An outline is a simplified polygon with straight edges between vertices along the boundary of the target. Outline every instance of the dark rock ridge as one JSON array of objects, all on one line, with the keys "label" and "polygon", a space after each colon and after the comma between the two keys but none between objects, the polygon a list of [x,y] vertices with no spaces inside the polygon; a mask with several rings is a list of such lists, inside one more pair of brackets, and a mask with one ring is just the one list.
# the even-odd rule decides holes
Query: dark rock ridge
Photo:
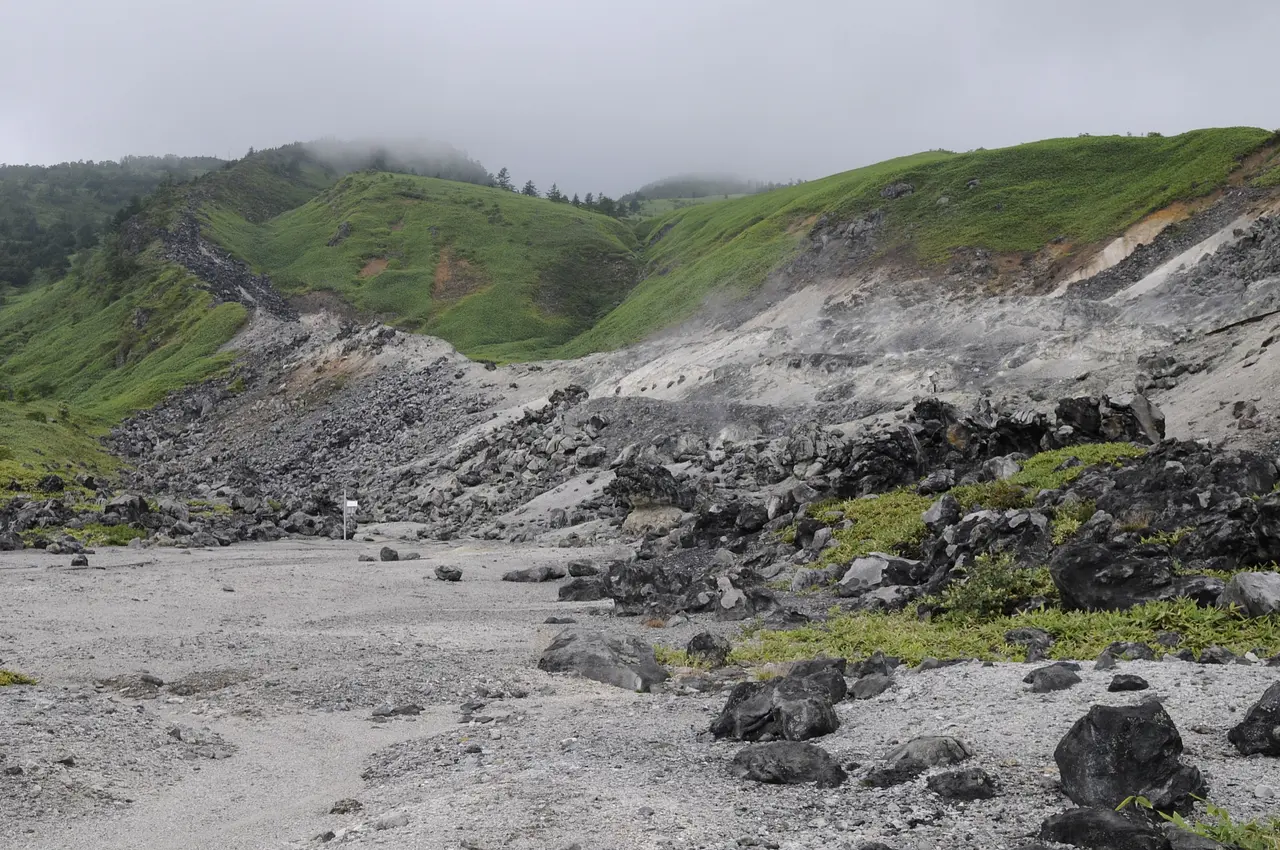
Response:
[{"label": "dark rock ridge", "polygon": [[182,214],[173,229],[159,232],[165,258],[183,267],[202,282],[218,302],[238,302],[250,307],[261,309],[280,318],[296,319],[298,314],[273,287],[268,277],[254,274],[247,265],[204,238],[201,234],[199,222],[194,212],[188,210]]}]

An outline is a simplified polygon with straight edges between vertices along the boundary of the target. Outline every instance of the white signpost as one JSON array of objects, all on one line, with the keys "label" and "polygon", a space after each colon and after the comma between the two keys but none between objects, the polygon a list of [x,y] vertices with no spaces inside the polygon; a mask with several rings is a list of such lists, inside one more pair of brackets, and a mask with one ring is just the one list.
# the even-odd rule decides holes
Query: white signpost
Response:
[{"label": "white signpost", "polygon": [[347,529],[348,517],[353,514],[359,505],[358,500],[351,500],[347,498],[347,494],[344,487],[343,500],[343,540],[346,541],[348,537]]}]

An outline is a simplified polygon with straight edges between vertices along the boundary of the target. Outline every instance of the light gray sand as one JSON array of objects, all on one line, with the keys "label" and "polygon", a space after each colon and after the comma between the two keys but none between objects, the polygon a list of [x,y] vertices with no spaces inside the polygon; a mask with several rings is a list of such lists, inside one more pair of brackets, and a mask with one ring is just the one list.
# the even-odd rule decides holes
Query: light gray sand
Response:
[{"label": "light gray sand", "polygon": [[[967,664],[928,673],[899,672],[897,687],[876,700],[839,705],[842,729],[818,742],[844,762],[869,763],[897,742],[918,734],[951,733],[967,741],[1006,790],[997,799],[959,806],[946,804],[917,781],[885,791],[860,788],[855,780],[836,790],[751,786],[729,776],[725,767],[740,744],[707,742],[702,733],[723,703],[723,693],[637,695],[536,670],[537,655],[558,628],[541,622],[553,614],[679,646],[706,623],[659,629],[555,601],[555,586],[501,583],[504,570],[609,552],[468,544],[426,544],[420,562],[356,563],[382,543],[282,542],[209,551],[107,550],[89,559],[102,569],[68,570],[68,559],[34,552],[0,554],[0,665],[38,676],[41,686],[0,688],[0,846],[21,850],[319,847],[316,836],[334,830],[336,843],[404,848],[735,847],[746,838],[789,848],[839,847],[879,839],[897,848],[1001,848],[1015,845],[1067,802],[1055,788],[1052,749],[1091,702],[1130,703],[1143,694],[1106,694],[1111,672],[1083,671],[1084,683],[1066,692],[1033,696],[1020,681],[1026,666]],[[1257,785],[1280,785],[1277,761],[1235,756],[1224,735],[1280,670],[1151,662],[1121,665],[1149,679],[1183,733],[1190,759],[1209,774],[1213,797],[1246,818],[1266,813],[1276,802],[1255,796]],[[95,689],[96,680],[145,670],[171,684],[148,699],[124,696],[130,681]],[[478,698],[490,723],[459,724],[460,707],[480,692],[505,695]],[[374,722],[374,708],[410,703],[424,707],[418,716]],[[465,581],[449,585],[431,576],[438,562],[462,567]],[[357,814],[329,815],[332,802],[352,796],[365,805]],[[192,693],[174,697],[171,683],[186,680]],[[168,732],[173,724],[189,728],[180,741]],[[2,775],[12,764],[25,767],[20,776]]]}]

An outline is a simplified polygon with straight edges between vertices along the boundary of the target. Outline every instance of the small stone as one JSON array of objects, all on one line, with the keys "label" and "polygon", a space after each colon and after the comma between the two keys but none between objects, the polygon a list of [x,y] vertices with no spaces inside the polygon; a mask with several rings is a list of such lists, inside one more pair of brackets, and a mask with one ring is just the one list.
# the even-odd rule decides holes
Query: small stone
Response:
[{"label": "small stone", "polygon": [[380,550],[379,557],[382,562],[392,562],[399,561],[400,557],[398,552],[390,547],[384,547]]},{"label": "small stone", "polygon": [[330,814],[341,815],[349,814],[361,811],[364,805],[358,800],[351,798],[345,798],[335,802],[329,812]]},{"label": "small stone", "polygon": [[1031,684],[1031,693],[1045,693],[1067,689],[1082,681],[1079,675],[1073,670],[1066,666],[1057,663],[1031,671],[1022,681]]},{"label": "small stone", "polygon": [[378,831],[384,831],[403,827],[408,825],[409,821],[408,815],[404,811],[391,814],[385,815],[374,822],[374,829]]},{"label": "small stone", "polygon": [[70,565],[73,567],[86,567],[89,565],[88,558],[83,554],[78,554],[72,557]]},{"label": "small stone", "polygon": [[1148,682],[1141,677],[1133,674],[1117,674],[1113,678],[1108,687],[1108,692],[1117,692],[1147,690],[1150,687]]},{"label": "small stone", "polygon": [[850,694],[854,700],[865,700],[873,698],[885,692],[893,685],[894,681],[891,675],[871,674],[857,680],[850,689]]},{"label": "small stone", "polygon": [[459,582],[462,578],[462,571],[457,568],[441,565],[436,567],[434,571],[435,577],[439,580],[449,582]]},{"label": "small stone", "polygon": [[701,632],[690,639],[686,647],[686,653],[691,660],[709,665],[714,668],[724,667],[732,648],[729,642],[725,639],[707,632]]},{"label": "small stone", "polygon": [[1212,664],[1219,665],[1232,663],[1236,657],[1234,653],[1223,647],[1217,645],[1208,647],[1201,652],[1198,660],[1200,664]]},{"label": "small stone", "polygon": [[1275,785],[1259,784],[1254,789],[1254,795],[1259,799],[1274,799],[1280,796],[1280,789],[1277,789]]},{"label": "small stone", "polygon": [[996,795],[997,787],[994,779],[983,769],[977,767],[934,774],[928,777],[927,784],[931,791],[946,799],[965,800],[990,799]]}]

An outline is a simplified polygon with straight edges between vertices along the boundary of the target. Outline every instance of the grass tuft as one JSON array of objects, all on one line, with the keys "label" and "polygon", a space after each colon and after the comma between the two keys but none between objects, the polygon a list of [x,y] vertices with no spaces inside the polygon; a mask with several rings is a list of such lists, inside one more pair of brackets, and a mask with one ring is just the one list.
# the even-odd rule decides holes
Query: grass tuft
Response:
[{"label": "grass tuft", "polygon": [[1016,565],[1011,555],[994,556],[983,553],[967,569],[964,578],[949,585],[943,592],[939,601],[946,612],[943,616],[947,621],[962,625],[979,623],[999,617],[1011,615],[1019,608],[1037,599],[1047,601],[1056,599],[1058,595],[1047,568],[1027,568]]},{"label": "grass tuft", "polygon": [[4,669],[0,669],[0,687],[20,685],[32,686],[38,684],[35,679],[23,674]]},{"label": "grass tuft", "polygon": [[1007,645],[1003,639],[1007,630],[1024,627],[1043,628],[1057,639],[1048,654],[1054,659],[1093,659],[1115,641],[1140,641],[1157,648],[1156,635],[1163,631],[1176,631],[1184,637],[1183,647],[1198,651],[1217,644],[1238,653],[1260,650],[1269,655],[1280,651],[1280,625],[1272,618],[1246,619],[1222,609],[1197,607],[1192,599],[1150,603],[1122,612],[1067,612],[1053,607],[978,621],[955,616],[921,620],[913,609],[892,613],[834,613],[826,623],[787,631],[757,631],[747,633],[730,658],[738,663],[753,664],[810,658],[822,653],[852,658],[866,657],[878,649],[914,665],[926,657],[1013,661],[1025,661],[1025,647]]}]

